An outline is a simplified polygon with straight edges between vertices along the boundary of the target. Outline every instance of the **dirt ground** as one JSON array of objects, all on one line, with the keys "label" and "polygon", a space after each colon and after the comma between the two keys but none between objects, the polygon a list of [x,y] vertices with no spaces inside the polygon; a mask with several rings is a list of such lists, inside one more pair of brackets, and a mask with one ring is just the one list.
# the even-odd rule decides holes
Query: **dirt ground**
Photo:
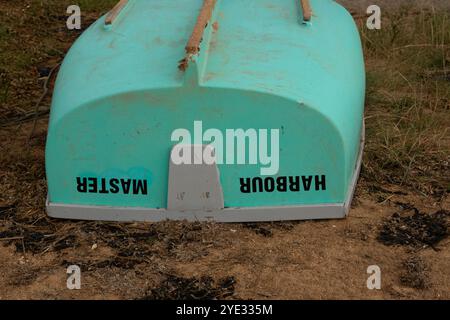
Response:
[{"label": "dirt ground", "polygon": [[[20,71],[9,70],[6,63],[0,66],[3,75],[14,79],[7,83],[9,92],[0,106],[0,288],[0,299],[309,299],[450,299],[450,243],[449,234],[450,208],[448,170],[449,154],[439,156],[427,149],[419,149],[417,159],[427,155],[428,162],[412,162],[406,159],[408,169],[403,166],[402,160],[379,163],[392,156],[385,150],[382,159],[374,156],[375,148],[381,143],[376,132],[377,117],[386,115],[379,97],[393,88],[370,78],[368,84],[368,147],[359,184],[349,217],[343,220],[247,224],[231,224],[168,222],[153,224],[125,224],[58,220],[47,218],[44,208],[46,189],[44,152],[48,120],[45,106],[49,106],[53,79],[50,74],[50,93],[43,100],[34,129],[35,104],[42,93],[43,80],[60,60],[78,34],[67,37],[64,28],[65,11],[60,11],[62,17],[52,16],[51,24],[60,21],[55,27],[37,36],[52,35],[58,42],[49,44],[45,52],[37,51]],[[22,1],[0,1],[0,18],[13,17],[26,7]],[[82,290],[67,290],[67,266],[80,265]],[[367,267],[377,265],[381,270],[381,290],[368,290],[366,283],[368,278]],[[367,52],[369,77],[373,76],[384,60],[377,57],[377,51]],[[436,81],[444,93],[435,103],[449,103],[447,90],[450,82],[446,76]],[[440,132],[449,128],[448,104],[435,116],[443,122]],[[29,35],[29,42],[13,43],[20,49],[24,46],[34,53],[33,44],[39,40],[36,35]],[[89,15],[91,21],[105,10],[93,8]],[[38,6],[36,1],[30,1],[31,8]],[[23,29],[19,26],[10,29],[18,32]],[[359,14],[358,6],[350,6]],[[436,97],[440,91],[434,88]]]}]

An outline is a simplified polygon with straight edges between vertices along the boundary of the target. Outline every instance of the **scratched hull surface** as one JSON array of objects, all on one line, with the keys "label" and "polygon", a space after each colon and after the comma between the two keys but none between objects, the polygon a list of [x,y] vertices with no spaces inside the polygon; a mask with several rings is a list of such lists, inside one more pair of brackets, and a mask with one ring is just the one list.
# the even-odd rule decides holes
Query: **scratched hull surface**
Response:
[{"label": "scratched hull surface", "polygon": [[[333,1],[311,0],[314,14],[311,24],[303,24],[299,1],[237,0],[218,1],[203,36],[199,54],[193,58],[186,70],[180,70],[178,63],[185,55],[185,46],[195,25],[203,0],[152,1],[136,0],[129,3],[111,26],[105,28],[105,16],[91,26],[72,47],[63,64],[56,85],[52,106],[47,149],[47,171],[50,203],[74,205],[152,208],[167,208],[169,153],[175,143],[171,141],[171,134],[177,127],[192,130],[194,121],[202,121],[204,129],[216,128],[224,132],[230,128],[280,129],[280,170],[273,178],[278,182],[288,181],[287,192],[282,188],[271,191],[243,192],[242,180],[260,177],[261,165],[218,165],[226,207],[259,207],[334,204],[346,201],[356,169],[361,137],[365,86],[364,64],[358,32],[349,13]],[[300,189],[295,187],[296,178],[300,180]],[[295,183],[290,190],[289,178]],[[320,183],[326,178],[326,188]],[[145,192],[140,184],[145,183]]]}]

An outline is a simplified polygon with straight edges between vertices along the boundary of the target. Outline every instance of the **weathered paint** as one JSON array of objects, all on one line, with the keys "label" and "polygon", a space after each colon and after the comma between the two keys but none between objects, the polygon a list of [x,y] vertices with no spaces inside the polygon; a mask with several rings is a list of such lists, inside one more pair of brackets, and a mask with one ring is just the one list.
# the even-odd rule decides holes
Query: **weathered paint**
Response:
[{"label": "weathered paint", "polygon": [[[256,165],[218,165],[226,207],[263,207],[344,203],[354,174],[362,126],[365,85],[363,57],[358,33],[350,14],[332,0],[311,0],[314,15],[311,24],[303,24],[301,10],[297,1],[251,0],[218,0],[211,22],[205,31],[199,54],[185,72],[178,70],[178,63],[185,55],[185,45],[190,36],[202,4],[202,0],[159,1],[131,0],[111,26],[105,29],[105,16],[93,24],[75,43],[64,60],[58,78],[53,99],[47,147],[47,172],[50,202],[55,204],[147,208],[167,208],[169,153],[174,144],[170,139],[172,131],[178,128],[192,128],[194,120],[202,120],[205,128],[280,129],[280,170],[278,176],[327,175],[327,191],[241,194],[239,178],[259,176],[260,167]],[[147,179],[148,195],[78,193],[74,182],[80,177]]]}]

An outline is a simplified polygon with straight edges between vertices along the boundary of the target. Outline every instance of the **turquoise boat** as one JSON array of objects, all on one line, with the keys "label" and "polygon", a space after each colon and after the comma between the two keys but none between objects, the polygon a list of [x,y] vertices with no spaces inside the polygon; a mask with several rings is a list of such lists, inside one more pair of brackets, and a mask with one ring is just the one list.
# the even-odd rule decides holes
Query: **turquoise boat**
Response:
[{"label": "turquoise boat", "polygon": [[[52,102],[46,151],[46,168],[48,184],[47,212],[50,216],[59,218],[118,221],[207,220],[230,222],[344,218],[348,213],[360,169],[364,137],[365,70],[360,38],[352,17],[343,7],[331,0],[290,1],[286,0],[121,0],[117,6],[87,29],[68,52],[58,74]],[[210,155],[213,161],[195,161],[197,154]]]}]

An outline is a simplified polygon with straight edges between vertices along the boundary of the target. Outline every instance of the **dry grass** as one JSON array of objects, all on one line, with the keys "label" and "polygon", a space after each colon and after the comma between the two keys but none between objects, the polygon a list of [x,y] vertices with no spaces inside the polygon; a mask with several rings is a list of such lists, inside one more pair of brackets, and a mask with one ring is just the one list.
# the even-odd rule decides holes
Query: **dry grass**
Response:
[{"label": "dry grass", "polygon": [[367,146],[364,161],[363,177],[370,182],[386,182],[410,188],[428,195],[441,197],[449,191],[450,113],[450,12],[438,12],[424,9],[415,11],[404,9],[384,17],[381,31],[371,31],[360,25],[367,65],[368,88],[366,110],[367,134]]},{"label": "dry grass", "polygon": [[[30,0],[26,1],[12,0],[0,0],[0,128],[4,124],[16,123],[17,119],[24,117],[29,118],[30,112],[34,111],[34,106],[42,92],[42,80],[39,73],[44,69],[56,65],[64,56],[74,39],[79,35],[80,31],[68,31],[65,25],[67,17],[65,13],[67,7],[74,1],[64,0],[50,0],[46,1]],[[83,12],[82,28],[86,28],[91,23],[101,14],[107,12],[116,1],[112,0],[91,1],[90,0],[77,1]],[[43,109],[49,106],[48,98],[44,103]]]}]

